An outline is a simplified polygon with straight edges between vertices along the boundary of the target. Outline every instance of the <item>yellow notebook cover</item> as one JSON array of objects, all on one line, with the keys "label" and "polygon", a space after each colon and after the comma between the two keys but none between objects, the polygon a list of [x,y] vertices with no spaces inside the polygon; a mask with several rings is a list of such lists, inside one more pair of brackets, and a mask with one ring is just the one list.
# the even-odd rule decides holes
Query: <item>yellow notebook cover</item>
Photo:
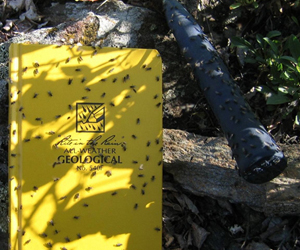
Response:
[{"label": "yellow notebook cover", "polygon": [[97,48],[82,46],[73,46],[11,44],[10,51],[10,125],[9,178],[10,200],[10,240],[11,250],[40,250],[44,249],[63,250],[107,250],[111,249],[142,250],[154,250],[161,249],[162,203],[162,105],[161,58],[156,50],[141,49]]}]

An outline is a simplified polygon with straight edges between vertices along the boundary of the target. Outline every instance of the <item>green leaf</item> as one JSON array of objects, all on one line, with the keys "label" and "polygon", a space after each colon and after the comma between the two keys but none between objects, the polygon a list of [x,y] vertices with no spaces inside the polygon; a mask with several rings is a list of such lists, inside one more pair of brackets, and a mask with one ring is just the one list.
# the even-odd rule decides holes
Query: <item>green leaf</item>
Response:
[{"label": "green leaf", "polygon": [[298,27],[299,25],[298,19],[294,16],[291,16],[291,19],[295,22]]},{"label": "green leaf", "polygon": [[267,61],[263,58],[261,56],[257,56],[256,55],[255,60],[263,64],[267,64]]},{"label": "green leaf", "polygon": [[283,86],[279,87],[278,86],[278,91],[282,92],[282,93],[291,95],[292,96],[296,94],[299,89],[295,87]]},{"label": "green leaf", "polygon": [[280,56],[278,60],[277,58],[277,63],[282,63],[284,67],[284,70],[288,70],[290,72],[295,72],[300,78],[300,75],[298,73],[298,67],[300,66],[298,61],[294,58],[289,56],[281,56],[281,58]]},{"label": "green leaf", "polygon": [[300,129],[300,111],[298,111],[295,117],[294,124],[293,125],[293,129]]},{"label": "green leaf", "polygon": [[232,46],[240,48],[248,49],[253,50],[253,48],[251,44],[252,43],[250,43],[246,40],[242,38],[238,37],[233,37],[232,36],[231,41]]},{"label": "green leaf", "polygon": [[299,111],[295,117],[294,125],[295,124],[298,128],[300,125],[300,113]]},{"label": "green leaf", "polygon": [[273,93],[270,93],[266,96],[267,100],[267,105],[277,105],[290,102],[291,100],[291,98],[285,94],[281,92],[276,93],[272,92]]},{"label": "green leaf", "polygon": [[257,34],[256,37],[257,42],[258,42],[262,49],[263,48],[265,47],[265,43],[263,39],[263,36],[261,34]]},{"label": "green leaf", "polygon": [[259,6],[260,5],[256,2],[254,2],[253,5],[256,10]]},{"label": "green leaf", "polygon": [[231,5],[230,6],[230,10],[237,9],[238,8],[243,4],[239,3],[235,3]]},{"label": "green leaf", "polygon": [[263,94],[267,94],[273,91],[272,90],[272,89],[265,85],[260,85],[262,86],[257,86],[256,89],[257,91],[263,93]]},{"label": "green leaf", "polygon": [[292,55],[295,59],[298,59],[300,56],[300,43],[297,37],[293,35],[291,35],[287,41],[288,48],[290,51]]},{"label": "green leaf", "polygon": [[266,41],[270,46],[273,51],[277,54],[278,54],[278,50],[277,46],[272,40],[267,37],[262,38],[265,40],[263,41]]},{"label": "green leaf", "polygon": [[282,92],[282,93],[286,94],[290,93],[288,91],[288,87],[284,86],[285,87],[278,87],[278,91]]},{"label": "green leaf", "polygon": [[289,79],[291,77],[289,73],[286,71],[284,72],[283,72],[285,79]]},{"label": "green leaf", "polygon": [[281,32],[280,31],[274,30],[275,31],[270,31],[267,35],[268,38],[271,38],[276,37],[281,35]]},{"label": "green leaf", "polygon": [[280,62],[277,66],[277,71],[283,71],[283,64],[281,63]]},{"label": "green leaf", "polygon": [[280,59],[290,61],[296,64],[299,62],[293,57],[289,56],[283,56],[279,57],[279,60],[282,60]]},{"label": "green leaf", "polygon": [[247,63],[253,64],[259,62],[255,59],[250,57],[247,57],[243,60]]}]

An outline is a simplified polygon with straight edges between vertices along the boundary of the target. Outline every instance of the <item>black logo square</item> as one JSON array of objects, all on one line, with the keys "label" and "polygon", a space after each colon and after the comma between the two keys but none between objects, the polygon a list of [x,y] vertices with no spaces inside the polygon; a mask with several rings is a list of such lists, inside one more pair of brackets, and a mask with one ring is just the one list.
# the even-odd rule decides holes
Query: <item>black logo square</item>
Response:
[{"label": "black logo square", "polygon": [[76,132],[83,132],[104,133],[105,131],[105,108],[104,103],[76,103]]}]

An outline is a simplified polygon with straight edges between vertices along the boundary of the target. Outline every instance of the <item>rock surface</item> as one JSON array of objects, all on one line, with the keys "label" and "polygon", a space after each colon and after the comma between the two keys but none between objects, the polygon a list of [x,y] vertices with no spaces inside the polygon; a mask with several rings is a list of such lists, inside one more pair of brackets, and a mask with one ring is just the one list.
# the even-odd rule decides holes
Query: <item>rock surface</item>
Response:
[{"label": "rock surface", "polygon": [[218,199],[227,200],[233,203],[243,203],[258,211],[263,212],[268,215],[296,215],[300,213],[300,199],[299,195],[300,179],[300,165],[299,161],[300,155],[300,149],[299,145],[281,145],[287,156],[289,167],[285,170],[283,174],[266,184],[257,185],[248,183],[238,176],[235,166],[235,162],[231,157],[231,151],[225,138],[221,138],[205,137],[178,130],[164,129],[164,170],[173,175],[175,180],[180,183],[182,187],[197,196],[209,196]]},{"label": "rock surface", "polygon": [[68,2],[64,4],[55,4],[45,12],[49,15],[48,20],[57,25],[52,28],[44,28],[18,35],[12,38],[9,42],[16,43],[25,42],[47,44],[75,44],[80,43],[84,45],[104,46],[111,47],[136,47],[140,30],[145,18],[152,12],[144,8],[127,5],[120,1],[109,0],[102,4],[97,3],[91,4],[82,2],[76,3]]}]

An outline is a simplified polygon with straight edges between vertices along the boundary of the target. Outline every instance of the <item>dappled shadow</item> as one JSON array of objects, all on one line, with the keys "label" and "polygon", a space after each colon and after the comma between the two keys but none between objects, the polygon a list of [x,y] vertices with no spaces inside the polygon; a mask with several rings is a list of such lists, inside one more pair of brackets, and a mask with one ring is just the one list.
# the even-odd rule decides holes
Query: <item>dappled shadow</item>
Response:
[{"label": "dappled shadow", "polygon": [[46,248],[65,249],[109,249],[121,246],[127,249],[155,249],[161,247],[161,204],[162,112],[160,59],[154,50],[98,48],[84,47],[48,46],[19,46],[19,54],[14,51],[12,55],[11,118],[11,163],[15,167],[10,169],[10,188],[12,195],[10,210],[12,247],[40,249],[41,245]]}]

